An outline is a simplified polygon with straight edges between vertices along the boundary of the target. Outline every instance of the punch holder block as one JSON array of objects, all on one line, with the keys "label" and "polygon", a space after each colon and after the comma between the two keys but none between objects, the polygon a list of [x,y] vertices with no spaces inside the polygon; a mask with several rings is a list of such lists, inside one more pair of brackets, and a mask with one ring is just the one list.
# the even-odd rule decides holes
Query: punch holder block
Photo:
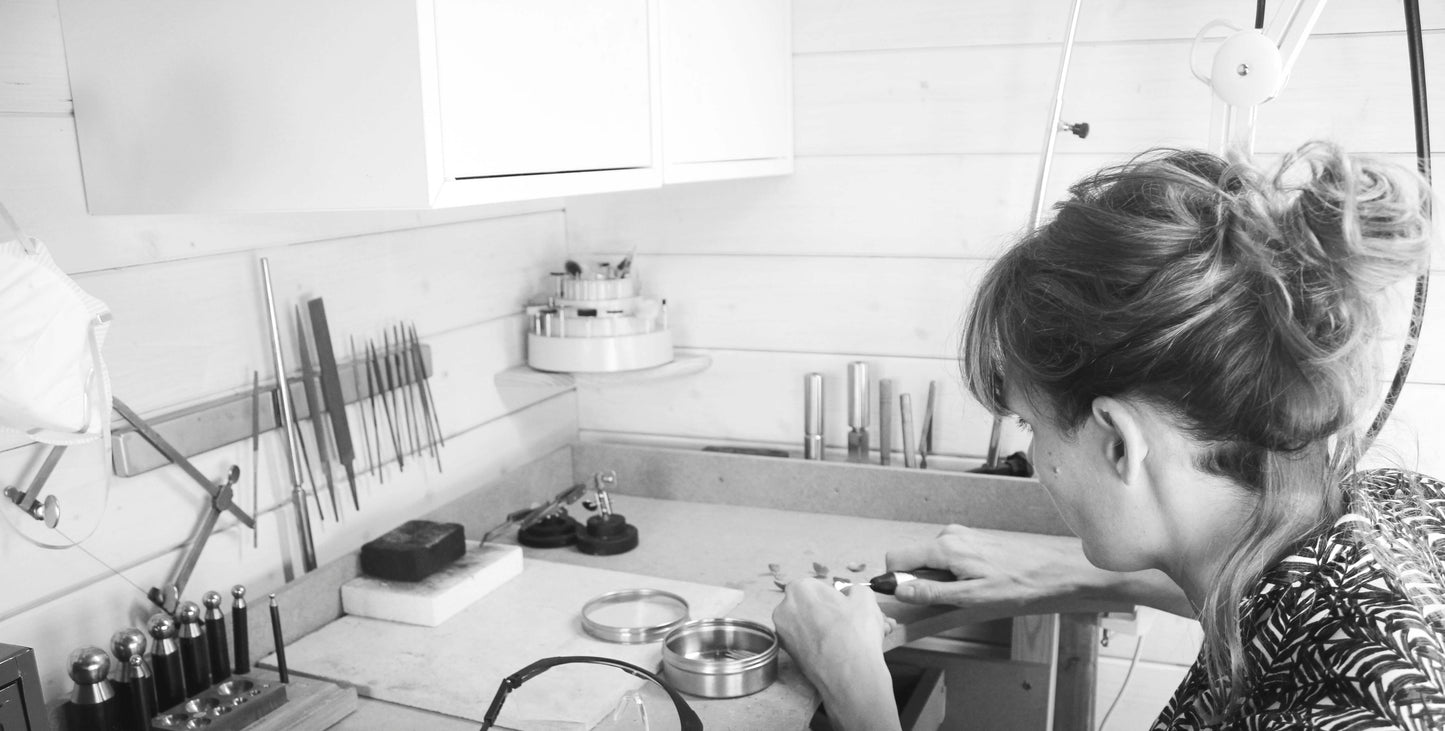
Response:
[{"label": "punch holder block", "polygon": [[400,582],[414,582],[422,580],[462,557],[467,552],[463,526],[455,523],[440,523],[423,520],[412,520],[363,545],[360,552],[360,565],[363,573],[374,578]]},{"label": "punch holder block", "polygon": [[151,731],[172,731],[204,727],[212,731],[231,731],[245,728],[278,708],[287,701],[287,685],[277,682],[269,682],[238,677],[215,685],[177,705],[158,714],[152,720]]},{"label": "punch holder block", "polygon": [[342,609],[345,614],[423,626],[437,626],[482,598],[498,587],[521,574],[523,569],[522,550],[519,546],[486,544],[468,541],[466,554],[446,568],[418,582],[398,582],[364,576],[348,580],[341,588]]},{"label": "punch holder block", "polygon": [[[147,419],[152,427],[187,458],[251,437],[251,393],[249,387],[243,392]],[[130,477],[169,465],[170,461],[152,446],[131,426],[116,427],[112,433],[113,471],[117,476]],[[344,403],[349,404],[366,399],[366,359],[338,363],[338,374]],[[259,426],[262,433],[282,427],[277,420],[277,389],[274,384],[261,390]],[[287,382],[298,421],[311,418],[299,374],[288,375]],[[423,371],[418,377],[425,379],[434,374],[430,345],[420,344]],[[394,348],[389,351],[380,348],[377,355],[384,357],[406,350]],[[401,387],[411,383],[404,372],[395,374]],[[387,391],[377,391],[378,396]]]}]

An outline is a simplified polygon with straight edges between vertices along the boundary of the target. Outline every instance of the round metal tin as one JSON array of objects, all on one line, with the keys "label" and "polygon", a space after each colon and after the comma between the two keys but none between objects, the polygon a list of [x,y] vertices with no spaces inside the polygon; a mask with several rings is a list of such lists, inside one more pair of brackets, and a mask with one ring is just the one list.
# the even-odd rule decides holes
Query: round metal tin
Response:
[{"label": "round metal tin", "polygon": [[766,688],[776,679],[779,642],[774,631],[759,623],[734,618],[711,618],[688,621],[665,636],[662,649],[664,677],[678,689],[689,694],[710,698],[728,698],[748,695]]},{"label": "round metal tin", "polygon": [[582,609],[581,624],[586,633],[601,640],[624,644],[636,644],[658,641],[688,620],[690,608],[686,600],[675,594],[657,589],[635,588],[605,593],[588,601]]}]

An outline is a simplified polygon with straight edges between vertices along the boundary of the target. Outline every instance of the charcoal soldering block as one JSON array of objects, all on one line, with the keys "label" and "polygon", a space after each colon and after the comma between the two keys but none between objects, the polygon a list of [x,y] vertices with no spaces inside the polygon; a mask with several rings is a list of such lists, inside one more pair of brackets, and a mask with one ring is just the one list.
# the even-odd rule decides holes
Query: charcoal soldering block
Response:
[{"label": "charcoal soldering block", "polygon": [[464,555],[466,551],[463,526],[455,523],[440,523],[414,519],[363,545],[360,554],[361,570],[369,576],[394,581],[417,582],[444,568]]}]

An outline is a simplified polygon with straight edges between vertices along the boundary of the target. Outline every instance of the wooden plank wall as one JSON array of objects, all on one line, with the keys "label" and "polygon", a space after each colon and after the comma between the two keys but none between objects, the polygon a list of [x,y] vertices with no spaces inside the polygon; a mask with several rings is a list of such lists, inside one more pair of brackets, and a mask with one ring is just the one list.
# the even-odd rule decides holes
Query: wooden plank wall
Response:
[{"label": "wooden plank wall", "polygon": [[[843,386],[847,362],[862,359],[920,402],[930,379],[940,381],[939,450],[974,459],[985,449],[988,418],[960,389],[954,359],[960,315],[982,268],[1027,221],[1069,3],[1065,0],[988,4],[938,0],[794,0],[796,173],[783,178],[698,184],[568,200],[568,241],[573,253],[638,251],[637,269],[647,291],[668,298],[678,347],[712,357],[712,367],[697,375],[639,386],[582,387],[579,391],[583,438],[681,437],[700,442],[769,442],[796,447],[802,430],[801,376],[816,370],[828,379],[827,443],[844,446]],[[1209,93],[1188,71],[1189,48],[1194,34],[1214,17],[1251,24],[1255,4],[1246,0],[1089,0],[1084,2],[1063,119],[1093,125],[1088,139],[1060,136],[1048,196],[1053,199],[1081,173],[1156,145],[1201,146],[1207,142]],[[1399,2],[1337,0],[1329,3],[1282,96],[1263,108],[1258,138],[1261,153],[1276,154],[1312,137],[1333,137],[1353,150],[1413,159],[1409,87]],[[1420,446],[1439,442],[1445,430],[1433,416],[1445,407],[1445,306],[1437,295],[1408,389],[1382,444],[1386,458],[1445,475],[1445,455]],[[1160,621],[1145,642],[1140,665],[1108,728],[1142,728],[1156,714],[1198,649],[1197,624]],[[1432,98],[1445,100],[1445,5],[1424,2]],[[1099,672],[1098,714],[1109,706],[1127,668],[1134,641],[1122,636],[1105,649]],[[1434,139],[1445,139],[1445,115],[1435,114]],[[1435,257],[1435,290],[1440,291],[1445,257]]]},{"label": "wooden plank wall", "polygon": [[[362,478],[360,513],[343,508],[343,522],[315,526],[321,563],[354,550],[363,542],[575,440],[577,397],[565,389],[498,390],[492,376],[524,362],[522,305],[565,256],[565,215],[560,200],[435,212],[90,217],[86,213],[56,0],[7,0],[0,4],[0,200],[31,234],[47,242],[60,266],[115,313],[106,352],[115,394],[145,416],[249,389],[253,369],[274,380],[259,273],[259,257],[269,257],[292,370],[298,365],[290,310],[310,297],[324,296],[334,336],[344,350],[346,336],[376,337],[397,321],[414,321],[423,341],[433,348],[436,373],[433,386],[447,443],[440,467],[409,462],[404,474],[392,463],[384,485],[372,475]],[[54,544],[66,541],[0,505],[0,641],[36,648],[47,699],[63,698],[71,686],[62,669],[71,650],[89,644],[106,646],[113,631],[142,623],[150,611],[139,590],[163,583],[196,527],[206,502],[200,490],[173,466],[128,479],[111,477],[94,449],[71,452],[49,484],[63,504],[62,530],[81,543],[83,550],[37,548],[26,537]],[[282,439],[274,431],[262,441],[260,546],[229,517],[222,519],[193,577],[188,599],[245,582],[257,607],[298,567]],[[195,458],[198,469],[220,479],[232,463],[244,470],[238,493],[249,508],[253,482],[249,444],[237,443]],[[0,442],[0,481],[24,485],[37,466],[39,449],[11,436]],[[497,505],[495,516],[471,516],[481,523],[495,521],[514,506]]]}]

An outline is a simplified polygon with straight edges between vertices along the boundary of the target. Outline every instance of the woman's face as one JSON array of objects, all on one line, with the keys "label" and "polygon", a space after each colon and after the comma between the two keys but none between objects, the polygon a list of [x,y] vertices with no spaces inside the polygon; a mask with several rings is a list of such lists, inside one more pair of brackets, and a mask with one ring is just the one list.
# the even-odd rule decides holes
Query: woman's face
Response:
[{"label": "woman's face", "polygon": [[1035,404],[1010,387],[1007,402],[1010,408],[1033,434],[1029,454],[1037,478],[1050,495],[1066,524],[1082,541],[1085,554],[1094,565],[1108,570],[1127,571],[1152,567],[1145,540],[1154,521],[1130,499],[1132,492],[1123,488],[1122,481],[1110,457],[1115,438],[1104,426],[1089,417],[1076,429],[1067,432],[1056,425],[1043,404]]}]

